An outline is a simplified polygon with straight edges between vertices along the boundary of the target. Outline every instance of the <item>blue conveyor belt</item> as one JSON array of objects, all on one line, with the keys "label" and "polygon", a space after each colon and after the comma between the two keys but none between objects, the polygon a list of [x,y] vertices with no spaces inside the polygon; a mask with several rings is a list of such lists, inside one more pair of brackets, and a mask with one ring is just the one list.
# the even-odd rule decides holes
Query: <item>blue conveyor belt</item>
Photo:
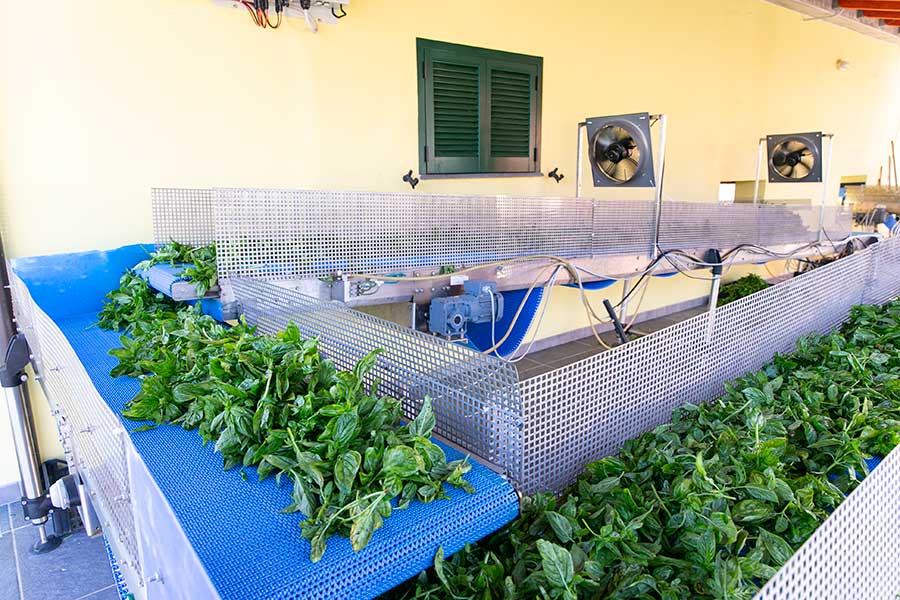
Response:
[{"label": "blue conveyor belt", "polygon": [[[259,483],[253,468],[246,469],[246,481],[238,469],[223,472],[221,457],[202,445],[199,434],[173,426],[163,426],[153,430],[131,433],[132,441],[173,510],[217,591],[224,600],[373,598],[429,567],[440,545],[448,555],[504,526],[518,514],[518,499],[510,483],[477,462],[466,476],[476,490],[473,495],[448,486],[449,499],[426,504],[413,502],[407,510],[395,511],[362,552],[354,553],[348,540],[333,536],[323,559],[314,565],[309,559],[310,544],[300,536],[301,514],[280,514],[280,510],[291,503],[289,481],[279,488],[272,477]],[[118,278],[113,273],[133,265],[134,252],[98,253],[96,257],[77,255],[80,271],[59,267],[67,262],[58,256],[16,261],[16,271],[30,287],[37,303],[54,319],[71,344],[103,399],[117,416],[139,388],[139,382],[131,378],[110,378],[109,371],[118,361],[107,353],[119,344],[119,334],[93,328],[100,299],[95,290]],[[89,301],[79,293],[94,292],[92,311],[73,315],[64,295],[79,296],[75,306],[82,307]],[[51,264],[58,277],[72,280],[52,281],[43,267]],[[83,274],[96,271],[104,283],[84,279]],[[458,451],[442,445],[450,460],[462,457]],[[125,264],[107,265],[111,256],[121,259]],[[102,269],[91,263],[93,258],[103,262]],[[136,427],[133,422],[123,421],[129,431]],[[64,291],[62,298],[54,290]]]}]

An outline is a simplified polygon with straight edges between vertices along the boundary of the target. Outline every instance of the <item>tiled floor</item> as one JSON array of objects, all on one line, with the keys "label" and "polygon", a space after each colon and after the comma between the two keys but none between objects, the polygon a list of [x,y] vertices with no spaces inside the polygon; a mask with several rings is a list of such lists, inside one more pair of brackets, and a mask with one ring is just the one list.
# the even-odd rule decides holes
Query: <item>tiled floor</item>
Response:
[{"label": "tiled floor", "polygon": [[25,521],[19,504],[0,505],[0,600],[115,600],[119,598],[113,579],[102,535],[89,539],[82,530],[65,538],[58,548],[45,554],[37,555],[31,553],[31,547],[38,538],[38,529]]},{"label": "tiled floor", "polygon": [[[516,364],[521,381],[553,370],[605,351],[592,336],[559,345],[551,348],[529,354]],[[646,334],[654,332],[695,316],[705,311],[706,307],[697,307],[662,317],[635,324],[634,331]],[[605,332],[600,336],[603,341],[613,347],[619,343],[618,339],[614,332]],[[636,337],[636,333],[631,335],[632,339]]]}]

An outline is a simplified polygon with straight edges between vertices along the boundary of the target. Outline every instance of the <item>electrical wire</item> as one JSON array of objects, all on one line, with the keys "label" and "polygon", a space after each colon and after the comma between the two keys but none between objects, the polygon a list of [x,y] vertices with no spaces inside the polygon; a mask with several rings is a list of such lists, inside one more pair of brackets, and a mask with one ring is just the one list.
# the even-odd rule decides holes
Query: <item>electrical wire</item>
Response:
[{"label": "electrical wire", "polygon": [[546,267],[540,271],[528,289],[511,321],[509,328],[501,339],[486,350],[482,351],[483,354],[491,354],[501,346],[508,338],[511,334],[515,325],[525,306],[530,295],[537,286],[539,281],[549,268],[550,267]]},{"label": "electrical wire", "polygon": [[[544,287],[546,292],[538,319],[533,329],[531,338],[527,346],[521,355],[510,358],[502,356],[496,349],[493,353],[499,358],[513,364],[522,360],[530,352],[539,331],[559,273],[563,267],[559,264]],[[495,306],[494,291],[489,289],[491,297],[492,314],[491,333],[492,345],[500,347],[496,344],[495,337],[496,311]],[[514,355],[519,349],[515,349],[510,355]]]},{"label": "electrical wire", "polygon": [[555,284],[556,277],[561,267],[558,267],[548,284],[546,288],[543,305],[537,321],[533,329],[531,338],[527,346],[520,356],[511,358],[508,362],[517,363],[526,357],[530,352],[536,340],[536,338],[542,324]]},{"label": "electrical wire", "polygon": [[263,13],[265,17],[265,21],[269,28],[276,29],[280,27],[282,23],[282,11],[277,9],[277,17],[276,24],[272,25],[271,21],[269,19],[267,11],[264,11]]},{"label": "electrical wire", "polygon": [[[639,315],[641,306],[642,304],[651,280],[648,278],[644,284],[644,288],[641,293],[631,319],[628,323],[624,330],[626,332],[630,332],[637,319]],[[623,318],[627,315],[623,314]]]},{"label": "electrical wire", "polygon": [[248,11],[250,13],[251,17],[256,25],[260,27],[260,24],[256,10],[253,6],[253,4],[247,0],[241,0],[241,2]]},{"label": "electrical wire", "polygon": [[[539,254],[513,258],[469,267],[453,272],[456,275],[509,264],[547,260],[553,263],[541,269],[527,290],[507,330],[500,340],[496,342],[496,307],[494,295],[491,291],[492,313],[492,346],[482,353],[500,355],[496,351],[510,336],[531,294],[549,268],[556,267],[543,288],[555,286],[558,275],[563,268],[569,273],[570,279],[577,283],[581,301],[587,315],[591,331],[597,342],[606,349],[612,348],[601,339],[595,327],[611,320],[599,316],[588,300],[581,272],[597,278],[615,281],[630,281],[637,278],[637,282],[613,308],[619,308],[641,288],[641,295],[633,316],[626,329],[630,330],[635,323],[649,283],[648,276],[657,269],[664,259],[681,274],[689,278],[711,282],[717,277],[700,277],[689,273],[692,269],[677,261],[687,261],[694,265],[709,267],[724,266],[729,271],[740,253],[747,250],[789,260],[798,253],[812,247],[818,248],[819,243],[810,243],[795,249],[788,253],[778,253],[754,244],[741,244],[725,252],[721,263],[707,262],[678,249],[663,250],[640,272],[628,277],[617,277],[599,274],[575,265],[568,260],[549,254]],[[426,281],[448,277],[447,273],[419,276],[363,274],[349,273],[348,277],[376,280],[411,281]],[[545,298],[540,316],[526,352],[514,360],[521,360],[532,346],[549,302],[549,293]],[[833,248],[837,250],[836,244],[829,239]]]}]

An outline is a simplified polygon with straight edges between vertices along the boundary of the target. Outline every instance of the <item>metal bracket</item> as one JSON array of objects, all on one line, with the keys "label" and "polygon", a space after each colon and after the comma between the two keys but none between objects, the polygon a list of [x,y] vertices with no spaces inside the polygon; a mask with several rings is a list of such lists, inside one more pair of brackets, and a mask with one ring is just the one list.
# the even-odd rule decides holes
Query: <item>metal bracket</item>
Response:
[{"label": "metal bracket", "polygon": [[23,383],[24,372],[25,368],[31,361],[31,353],[25,334],[19,333],[10,338],[3,364],[0,367],[0,387],[11,388],[18,386]]}]

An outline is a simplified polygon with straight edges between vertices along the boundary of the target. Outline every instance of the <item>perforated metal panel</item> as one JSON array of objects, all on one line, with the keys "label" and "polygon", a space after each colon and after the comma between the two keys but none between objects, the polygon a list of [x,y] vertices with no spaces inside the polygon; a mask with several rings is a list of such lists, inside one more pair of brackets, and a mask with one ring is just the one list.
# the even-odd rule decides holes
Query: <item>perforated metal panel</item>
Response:
[{"label": "perforated metal panel", "polygon": [[900,595],[900,475],[900,446],[881,462],[814,533],[806,542],[756,595],[754,600],[896,600]]},{"label": "perforated metal panel", "polygon": [[211,189],[165,188],[151,188],[151,200],[155,243],[164,244],[173,240],[181,243],[195,245],[205,245],[215,241],[214,195]]},{"label": "perforated metal panel", "polygon": [[712,400],[724,391],[724,383],[761,366],[777,352],[790,352],[799,337],[814,332],[827,332],[845,320],[853,304],[886,301],[900,294],[900,239],[891,239],[841,260],[722,307],[713,314],[706,313],[608,351],[520,383],[525,422],[524,437],[524,491],[561,490],[574,481],[587,463],[616,452],[623,442],[669,420],[672,410],[683,404]]},{"label": "perforated metal panel", "polygon": [[71,346],[57,326],[33,301],[24,283],[13,274],[12,279],[19,326],[25,331],[33,350],[37,347],[39,355],[36,364],[40,384],[53,409],[72,466],[80,473],[93,493],[91,499],[101,520],[105,535],[114,548],[123,572],[133,590],[141,585],[140,557],[136,540],[126,453],[131,451],[129,438],[121,423],[100,396]]},{"label": "perforated metal panel", "polygon": [[[660,236],[660,247],[664,249],[689,248],[711,248],[728,249],[740,244],[776,245],[816,241],[818,234],[820,207],[807,205],[789,206],[738,203],[732,204],[665,202],[663,206]],[[837,206],[826,207],[823,227],[828,237],[834,240],[842,239],[849,234],[852,228],[852,212]]]},{"label": "perforated metal panel", "polygon": [[592,203],[586,200],[487,196],[434,196],[406,194],[239,189],[216,189],[216,237],[221,276],[284,279],[328,276],[339,270],[357,273],[388,273],[407,268],[483,263],[531,254],[552,254],[565,257],[581,256],[592,244]]},{"label": "perforated metal panel", "polygon": [[350,369],[363,356],[377,347],[384,350],[369,376],[370,382],[377,379],[380,390],[401,400],[404,413],[410,419],[417,414],[423,398],[428,395],[433,398],[437,424],[436,433],[502,470],[515,485],[521,481],[522,449],[522,414],[517,385],[517,372],[510,364],[459,345],[345,307],[341,304],[321,301],[273,284],[256,280],[233,279],[233,290],[249,323],[257,325],[262,332],[274,333],[282,330],[292,321],[304,336],[318,338],[321,351],[341,369]]},{"label": "perforated metal panel", "polygon": [[[649,255],[653,247],[655,224],[654,203],[579,199],[494,196],[442,196],[414,194],[245,189],[215,189],[215,231],[221,277],[250,277],[277,280],[330,276],[337,271],[356,273],[391,273],[410,268],[434,268],[446,265],[474,265],[534,254],[551,254],[568,258],[608,255]],[[817,236],[819,208],[667,202],[662,212],[661,245],[666,248],[730,248],[739,243],[771,245],[814,241]],[[826,209],[830,237],[843,238],[851,229],[850,214],[837,206]]]}]

